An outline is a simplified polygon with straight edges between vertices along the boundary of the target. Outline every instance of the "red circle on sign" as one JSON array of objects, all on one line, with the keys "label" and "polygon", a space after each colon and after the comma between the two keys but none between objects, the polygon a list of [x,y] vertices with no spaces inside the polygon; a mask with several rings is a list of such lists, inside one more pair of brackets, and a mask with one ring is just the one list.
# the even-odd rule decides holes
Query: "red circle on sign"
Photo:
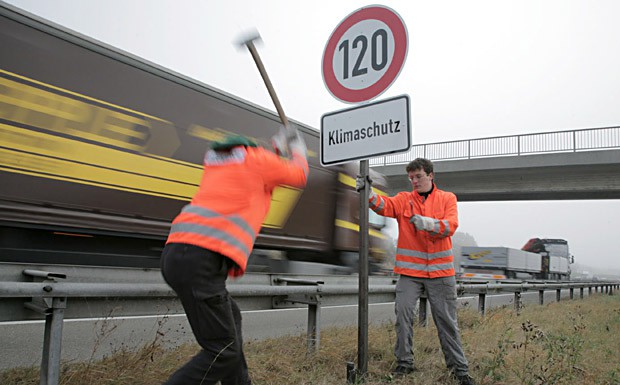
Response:
[{"label": "red circle on sign", "polygon": [[[407,32],[404,24],[399,16],[393,11],[387,7],[371,6],[354,12],[343,21],[333,32],[326,46],[323,57],[323,77],[326,86],[333,96],[342,101],[350,103],[355,103],[370,100],[384,92],[395,80],[403,66],[407,51]],[[342,37],[351,27],[360,22],[369,19],[379,20],[386,24],[390,29],[394,38],[394,52],[392,60],[388,69],[378,81],[366,88],[360,89],[351,89],[344,86],[337,80],[332,64],[337,44]]]}]

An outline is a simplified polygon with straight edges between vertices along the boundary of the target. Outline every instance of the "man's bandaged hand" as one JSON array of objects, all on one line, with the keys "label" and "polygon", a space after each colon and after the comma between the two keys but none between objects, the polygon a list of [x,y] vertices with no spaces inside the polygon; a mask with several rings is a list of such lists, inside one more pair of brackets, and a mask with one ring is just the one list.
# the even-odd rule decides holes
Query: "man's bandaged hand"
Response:
[{"label": "man's bandaged hand", "polygon": [[417,230],[427,231],[431,231],[434,229],[435,219],[432,218],[419,215],[415,215],[410,219],[410,223],[411,223],[415,226]]}]

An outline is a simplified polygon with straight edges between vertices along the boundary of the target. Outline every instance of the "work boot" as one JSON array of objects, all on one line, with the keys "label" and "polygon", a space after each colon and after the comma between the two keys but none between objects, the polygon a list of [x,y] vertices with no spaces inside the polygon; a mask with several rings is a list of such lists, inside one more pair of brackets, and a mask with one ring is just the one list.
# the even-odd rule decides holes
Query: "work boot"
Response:
[{"label": "work boot", "polygon": [[392,371],[392,375],[395,377],[399,377],[407,375],[417,370],[413,367],[407,367],[405,366],[399,365]]},{"label": "work boot", "polygon": [[463,374],[465,375],[456,375],[454,376],[460,385],[475,385],[473,378],[472,378],[467,374]]}]

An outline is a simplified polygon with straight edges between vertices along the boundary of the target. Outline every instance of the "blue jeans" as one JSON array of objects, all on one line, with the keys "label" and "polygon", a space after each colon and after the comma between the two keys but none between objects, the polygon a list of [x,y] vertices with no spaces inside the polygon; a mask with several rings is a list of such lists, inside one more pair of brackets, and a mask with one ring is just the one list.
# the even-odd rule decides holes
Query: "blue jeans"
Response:
[{"label": "blue jeans", "polygon": [[165,385],[190,385],[194,384],[213,385],[221,381],[221,385],[244,385],[251,384],[246,361],[243,352],[243,344],[241,330],[241,314],[237,305],[227,292],[225,283],[228,275],[229,259],[222,255],[203,248],[187,244],[170,243],[166,245],[162,253],[161,270],[165,280],[177,294],[182,304],[194,335],[202,350],[171,376]]}]

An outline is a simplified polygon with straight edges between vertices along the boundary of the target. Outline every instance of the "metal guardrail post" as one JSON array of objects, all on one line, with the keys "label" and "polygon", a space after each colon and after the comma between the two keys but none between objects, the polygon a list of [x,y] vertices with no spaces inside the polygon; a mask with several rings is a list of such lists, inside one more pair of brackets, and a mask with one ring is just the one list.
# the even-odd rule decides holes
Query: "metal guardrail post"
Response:
[{"label": "metal guardrail post", "polygon": [[314,303],[308,302],[308,318],[307,341],[307,352],[311,354],[317,351],[320,347],[320,330],[321,310],[320,303],[316,297],[317,296],[311,296],[311,299],[314,299]]},{"label": "metal guardrail post", "polygon": [[583,299],[584,297],[584,289],[582,286],[580,289],[580,299]]},{"label": "metal guardrail post", "polygon": [[541,305],[541,307],[544,303],[544,290],[539,290],[539,305]]},{"label": "metal guardrail post", "polygon": [[556,290],[556,301],[559,302],[561,301],[561,289],[559,288],[557,289]]},{"label": "metal guardrail post", "polygon": [[[314,354],[320,347],[320,320],[321,312],[320,301],[321,297],[320,294],[312,295],[305,294],[303,297],[290,295],[286,297],[283,301],[293,303],[302,303],[308,305],[307,341],[307,354]],[[275,278],[274,283],[279,284],[283,284],[287,286],[317,286],[317,291],[321,291],[321,286],[325,281],[316,281],[301,279]]]},{"label": "metal guardrail post", "polygon": [[66,306],[66,298],[53,298],[51,310],[51,314],[46,314],[44,337],[43,355],[41,364],[40,379],[40,385],[58,385],[59,383],[61,354],[62,336],[64,313]]},{"label": "metal guardrail post", "polygon": [[478,310],[482,317],[484,317],[486,313],[486,293],[479,293],[478,306]]},{"label": "metal guardrail post", "polygon": [[522,306],[521,296],[521,292],[519,291],[515,291],[514,294],[514,307],[517,314],[520,314]]},{"label": "metal guardrail post", "polygon": [[[29,309],[45,315],[44,341],[42,355],[40,374],[40,385],[59,385],[61,352],[63,322],[67,299],[66,297],[32,297],[30,302],[24,303],[24,306]],[[66,274],[48,272],[36,270],[24,270],[22,273],[34,282],[53,283],[58,279],[66,279]],[[42,289],[48,292],[52,291],[51,286],[46,286]]]},{"label": "metal guardrail post", "polygon": [[571,287],[569,290],[569,297],[572,301],[574,298],[574,288]]}]

